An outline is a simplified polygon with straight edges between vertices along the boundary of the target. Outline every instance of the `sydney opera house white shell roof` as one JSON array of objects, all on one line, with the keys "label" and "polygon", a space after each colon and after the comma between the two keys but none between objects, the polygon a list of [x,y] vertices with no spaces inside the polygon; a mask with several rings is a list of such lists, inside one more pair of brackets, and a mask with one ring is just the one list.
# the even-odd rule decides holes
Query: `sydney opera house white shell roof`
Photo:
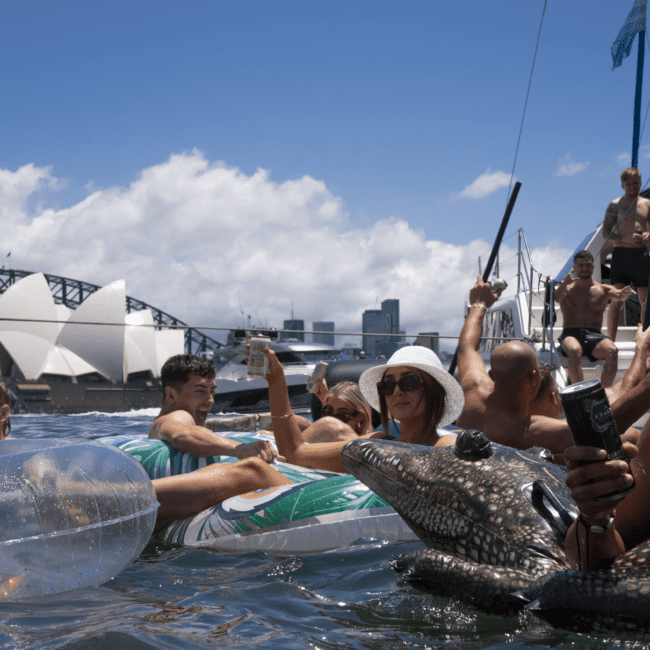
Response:
[{"label": "sydney opera house white shell roof", "polygon": [[35,273],[20,280],[6,290],[0,297],[0,372],[5,378],[14,377],[30,381],[59,376],[75,383],[79,378],[98,375],[113,382],[125,381],[135,373],[159,377],[162,364],[171,356],[184,352],[184,333],[180,330],[154,330],[152,313],[148,310],[126,314],[126,294],[124,280],[118,280],[93,293],[74,311],[55,303],[43,273]]}]

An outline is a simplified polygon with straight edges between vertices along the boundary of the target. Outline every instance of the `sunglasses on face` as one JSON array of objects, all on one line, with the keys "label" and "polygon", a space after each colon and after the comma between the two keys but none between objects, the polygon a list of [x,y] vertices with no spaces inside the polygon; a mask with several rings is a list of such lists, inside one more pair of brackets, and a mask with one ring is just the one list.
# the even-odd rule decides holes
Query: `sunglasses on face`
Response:
[{"label": "sunglasses on face", "polygon": [[359,411],[350,412],[345,409],[339,409],[335,411],[329,404],[321,408],[321,417],[327,416],[334,417],[338,419],[344,423],[347,423],[351,420],[357,415]]},{"label": "sunglasses on face", "polygon": [[405,393],[417,390],[423,383],[422,379],[417,375],[408,375],[396,381],[391,379],[383,380],[377,384],[377,388],[379,396],[387,396],[393,394],[396,386],[399,386],[400,390]]}]

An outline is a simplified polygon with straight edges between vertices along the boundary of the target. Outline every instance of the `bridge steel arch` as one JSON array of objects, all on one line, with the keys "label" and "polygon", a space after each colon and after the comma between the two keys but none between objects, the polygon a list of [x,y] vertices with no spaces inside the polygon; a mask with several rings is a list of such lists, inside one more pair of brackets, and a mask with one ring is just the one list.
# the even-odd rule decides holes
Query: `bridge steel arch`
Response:
[{"label": "bridge steel arch", "polygon": [[[132,297],[126,295],[126,313],[147,309],[151,310],[154,322],[158,326],[157,329],[169,328],[174,329],[185,329],[185,352],[189,354],[199,354],[210,351],[214,352],[225,345],[165,312]],[[55,302],[74,310],[90,295],[101,288],[101,286],[69,278],[43,273]],[[30,275],[35,272],[1,268],[0,273],[0,294],[21,279]]]}]

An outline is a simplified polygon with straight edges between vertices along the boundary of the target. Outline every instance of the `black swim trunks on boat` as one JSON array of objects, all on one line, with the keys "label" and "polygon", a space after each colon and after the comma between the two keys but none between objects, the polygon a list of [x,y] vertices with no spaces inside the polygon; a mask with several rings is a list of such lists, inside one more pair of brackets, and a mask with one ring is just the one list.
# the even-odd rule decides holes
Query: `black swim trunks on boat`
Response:
[{"label": "black swim trunks on boat", "polygon": [[[577,339],[582,348],[582,355],[588,357],[590,361],[598,360],[590,354],[598,344],[603,340],[612,340],[599,330],[594,328],[564,328],[558,340],[561,344],[566,337],[573,337]],[[563,356],[568,357],[568,356],[561,346],[561,352]]]},{"label": "black swim trunks on boat", "polygon": [[634,285],[635,288],[644,288],[648,285],[648,281],[650,274],[650,257],[645,247],[633,248],[627,248],[619,247],[613,249],[610,274],[610,284]]}]

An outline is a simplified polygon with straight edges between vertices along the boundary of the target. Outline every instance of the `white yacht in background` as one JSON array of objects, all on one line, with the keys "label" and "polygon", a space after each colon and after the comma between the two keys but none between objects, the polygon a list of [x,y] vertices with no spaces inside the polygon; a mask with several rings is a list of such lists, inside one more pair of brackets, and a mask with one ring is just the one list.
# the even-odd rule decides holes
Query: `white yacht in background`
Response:
[{"label": "white yacht in background", "polygon": [[[223,366],[217,369],[213,413],[223,413],[234,412],[243,413],[269,410],[268,393],[268,384],[264,378],[252,378],[247,375],[247,361],[244,344],[248,339],[248,332],[243,329],[232,331],[228,337],[229,346],[219,350],[220,360],[229,359]],[[305,343],[298,340],[272,341],[271,347],[284,367],[292,408],[309,408],[311,403],[311,394],[306,391],[306,382],[318,361],[332,362],[349,359],[337,347],[317,343]],[[277,332],[270,331],[263,334],[274,334],[277,338]]]}]

